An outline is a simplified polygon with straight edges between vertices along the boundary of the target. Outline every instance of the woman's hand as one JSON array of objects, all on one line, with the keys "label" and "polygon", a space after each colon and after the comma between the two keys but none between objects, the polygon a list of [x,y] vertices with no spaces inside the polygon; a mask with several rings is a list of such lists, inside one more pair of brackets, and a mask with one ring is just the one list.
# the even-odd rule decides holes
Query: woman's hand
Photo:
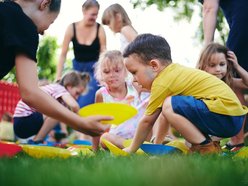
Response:
[{"label": "woman's hand", "polygon": [[91,116],[83,118],[84,120],[84,124],[81,129],[80,131],[86,134],[93,136],[99,136],[108,131],[109,131],[110,127],[110,125],[103,124],[100,122],[104,121],[108,121],[113,120],[113,117],[107,116],[102,116],[98,115],[100,116]]}]

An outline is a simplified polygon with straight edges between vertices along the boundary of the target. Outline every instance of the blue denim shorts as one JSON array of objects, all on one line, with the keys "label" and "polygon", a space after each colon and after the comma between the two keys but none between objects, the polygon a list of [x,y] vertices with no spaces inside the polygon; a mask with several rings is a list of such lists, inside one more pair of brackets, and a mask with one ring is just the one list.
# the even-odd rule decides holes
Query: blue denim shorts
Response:
[{"label": "blue denim shorts", "polygon": [[239,116],[232,116],[219,114],[209,111],[209,110],[205,103],[201,100],[196,99],[192,96],[172,96],[171,101],[172,107],[175,113],[179,114],[186,118],[194,124],[205,136],[212,135],[220,137],[230,137],[234,136],[241,130],[243,122],[245,118],[245,115]]},{"label": "blue denim shorts", "polygon": [[15,117],[13,118],[14,122],[14,131],[16,136],[20,138],[28,138],[32,136],[37,134],[41,128],[44,122],[43,116],[42,114],[38,112],[35,112],[29,116],[25,117]]}]

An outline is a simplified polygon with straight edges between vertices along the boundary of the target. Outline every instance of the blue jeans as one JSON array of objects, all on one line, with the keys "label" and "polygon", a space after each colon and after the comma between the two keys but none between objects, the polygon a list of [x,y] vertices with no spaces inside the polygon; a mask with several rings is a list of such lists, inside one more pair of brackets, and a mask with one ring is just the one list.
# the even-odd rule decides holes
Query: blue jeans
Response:
[{"label": "blue jeans", "polygon": [[99,88],[98,83],[94,76],[94,66],[95,62],[79,62],[74,59],[73,60],[73,69],[78,71],[81,72],[87,72],[90,76],[90,81],[88,85],[88,91],[80,96],[79,97],[77,101],[80,107],[81,108],[87,105],[91,104],[95,102],[95,94],[96,92]]}]

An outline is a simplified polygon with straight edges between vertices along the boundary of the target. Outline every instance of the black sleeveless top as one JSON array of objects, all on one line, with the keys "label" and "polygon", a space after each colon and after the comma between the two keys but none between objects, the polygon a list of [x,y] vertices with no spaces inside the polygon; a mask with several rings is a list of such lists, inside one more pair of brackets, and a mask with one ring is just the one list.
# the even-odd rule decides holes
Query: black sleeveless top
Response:
[{"label": "black sleeveless top", "polygon": [[92,43],[90,44],[92,45],[86,45],[78,43],[76,36],[76,32],[75,23],[73,23],[73,32],[74,34],[72,39],[74,54],[75,59],[79,62],[88,62],[97,61],[99,57],[100,51],[100,43],[98,35],[100,25],[101,24],[97,23],[97,30],[96,37]]},{"label": "black sleeveless top", "polygon": [[39,35],[38,34],[36,25],[33,22],[23,11],[19,4],[12,1],[5,1],[3,2],[0,1],[0,80],[15,66],[15,57],[19,54],[24,54],[35,62],[37,61],[36,57],[36,53],[38,46]]}]

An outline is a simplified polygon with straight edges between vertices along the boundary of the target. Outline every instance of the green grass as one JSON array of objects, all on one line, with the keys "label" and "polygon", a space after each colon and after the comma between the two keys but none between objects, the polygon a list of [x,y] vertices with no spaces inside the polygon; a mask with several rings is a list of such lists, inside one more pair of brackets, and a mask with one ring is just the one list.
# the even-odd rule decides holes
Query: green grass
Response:
[{"label": "green grass", "polygon": [[234,159],[229,155],[225,156],[215,155],[210,156],[192,155],[185,156],[180,154],[176,154],[160,156],[138,156],[136,155],[128,157],[115,157],[107,152],[102,152],[92,157],[82,157],[63,159],[37,159],[21,154],[13,158],[0,158],[0,186],[22,185],[29,186],[77,186],[81,185],[86,186],[132,186],[152,186],[156,185],[181,186],[189,185],[212,186],[216,185],[221,186],[248,185],[248,161],[245,159]]}]

